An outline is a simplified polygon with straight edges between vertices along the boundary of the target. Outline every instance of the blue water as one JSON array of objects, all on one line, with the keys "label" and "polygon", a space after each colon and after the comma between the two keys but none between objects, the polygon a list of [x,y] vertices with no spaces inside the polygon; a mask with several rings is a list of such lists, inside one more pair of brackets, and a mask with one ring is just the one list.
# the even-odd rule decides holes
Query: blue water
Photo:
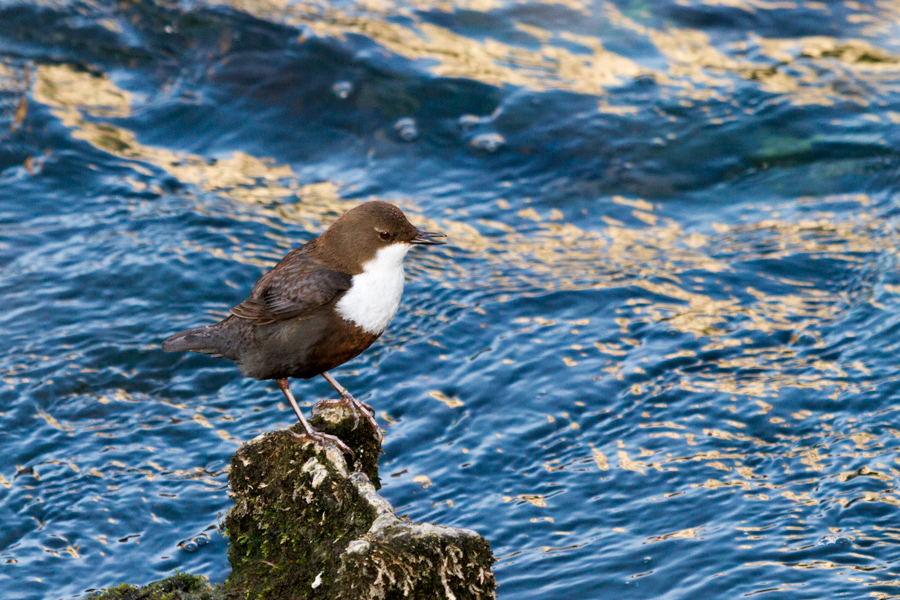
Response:
[{"label": "blue water", "polygon": [[[493,544],[501,599],[884,598],[900,596],[900,431],[898,218],[900,214],[900,10],[895,3],[765,2],[756,0],[393,2],[243,2],[239,0],[0,2],[0,17],[0,589],[5,600],[70,598],[122,582],[147,583],[179,569],[221,581],[227,576],[226,539],[215,528],[229,505],[226,467],[239,442],[294,422],[274,384],[243,379],[229,363],[202,356],[163,354],[158,343],[176,330],[212,323],[245,298],[254,281],[290,249],[314,237],[347,208],[376,197],[396,203],[420,226],[447,231],[452,244],[410,253],[404,304],[385,336],[368,352],[335,372],[336,378],[376,409],[387,431],[382,470],[385,497],[410,518],[475,529]],[[331,392],[322,379],[292,385],[306,407]]]}]

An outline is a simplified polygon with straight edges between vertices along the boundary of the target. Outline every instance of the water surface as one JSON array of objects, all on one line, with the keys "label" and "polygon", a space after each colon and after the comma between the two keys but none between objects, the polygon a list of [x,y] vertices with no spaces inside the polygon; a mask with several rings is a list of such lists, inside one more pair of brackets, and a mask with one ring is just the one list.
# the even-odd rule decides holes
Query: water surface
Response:
[{"label": "water surface", "polygon": [[[900,276],[897,253],[900,86],[900,4],[745,0],[372,2],[2,0],[0,6],[0,390],[0,586],[6,599],[71,598],[122,582],[145,583],[180,570],[204,574],[214,583],[227,577],[226,540],[215,528],[229,505],[226,466],[239,443],[294,421],[274,384],[243,379],[229,363],[202,356],[163,354],[158,343],[176,330],[212,323],[245,298],[252,284],[286,252],[318,234],[343,211],[367,199],[394,201],[420,226],[448,232],[452,245],[410,253],[404,305],[376,346],[334,375],[376,410],[387,431],[382,470],[385,497],[410,518],[478,530],[493,544],[501,599],[898,597],[900,517],[896,355],[900,349]],[[304,407],[331,393],[322,379],[292,384]]]}]

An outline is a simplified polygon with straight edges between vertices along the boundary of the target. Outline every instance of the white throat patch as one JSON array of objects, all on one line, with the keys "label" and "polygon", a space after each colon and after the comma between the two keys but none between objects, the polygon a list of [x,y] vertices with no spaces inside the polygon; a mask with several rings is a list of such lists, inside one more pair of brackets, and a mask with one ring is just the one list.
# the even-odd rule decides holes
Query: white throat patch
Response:
[{"label": "white throat patch", "polygon": [[363,266],[363,272],[353,276],[350,288],[336,305],[336,309],[341,317],[354,323],[367,332],[373,334],[381,334],[387,327],[398,309],[404,286],[404,277],[403,260],[412,245],[402,243],[396,243],[379,250],[374,257]]}]

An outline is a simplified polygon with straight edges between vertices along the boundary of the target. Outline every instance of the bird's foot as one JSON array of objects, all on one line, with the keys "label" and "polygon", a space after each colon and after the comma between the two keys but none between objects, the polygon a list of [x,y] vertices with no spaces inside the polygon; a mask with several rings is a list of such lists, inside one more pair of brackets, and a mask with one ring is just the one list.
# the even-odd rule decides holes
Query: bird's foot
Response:
[{"label": "bird's foot", "polygon": [[299,441],[311,440],[324,446],[328,443],[334,444],[341,452],[350,456],[352,460],[355,460],[355,454],[344,442],[334,435],[327,434],[310,429],[301,434],[288,429],[287,432],[294,438]]},{"label": "bird's foot", "polygon": [[353,431],[357,428],[360,414],[370,423],[378,438],[379,442],[383,441],[383,435],[375,417],[375,411],[373,407],[358,400],[348,392],[342,394],[340,399],[327,399],[319,401],[313,409],[317,414],[317,407],[326,406],[347,406],[353,415],[354,421]]}]

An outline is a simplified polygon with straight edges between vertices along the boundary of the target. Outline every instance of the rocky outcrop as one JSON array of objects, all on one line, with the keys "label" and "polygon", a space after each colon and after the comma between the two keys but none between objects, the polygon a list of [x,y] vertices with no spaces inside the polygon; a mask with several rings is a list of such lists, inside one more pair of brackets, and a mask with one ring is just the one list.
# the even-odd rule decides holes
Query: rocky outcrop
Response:
[{"label": "rocky outcrop", "polygon": [[[338,449],[298,440],[283,430],[265,434],[243,445],[232,458],[229,478],[235,505],[224,521],[230,540],[229,557],[233,571],[225,583],[211,592],[213,598],[276,600],[315,599],[443,599],[467,600],[494,598],[495,583],[491,568],[494,561],[488,542],[473,531],[411,522],[396,515],[389,503],[378,494],[378,460],[382,449],[374,430],[364,418],[354,428],[354,420],[344,407],[330,407],[320,410],[312,422],[317,429],[340,437],[356,454],[350,465]],[[118,588],[107,593],[103,600],[123,599]],[[199,593],[193,588],[185,593]]]}]

